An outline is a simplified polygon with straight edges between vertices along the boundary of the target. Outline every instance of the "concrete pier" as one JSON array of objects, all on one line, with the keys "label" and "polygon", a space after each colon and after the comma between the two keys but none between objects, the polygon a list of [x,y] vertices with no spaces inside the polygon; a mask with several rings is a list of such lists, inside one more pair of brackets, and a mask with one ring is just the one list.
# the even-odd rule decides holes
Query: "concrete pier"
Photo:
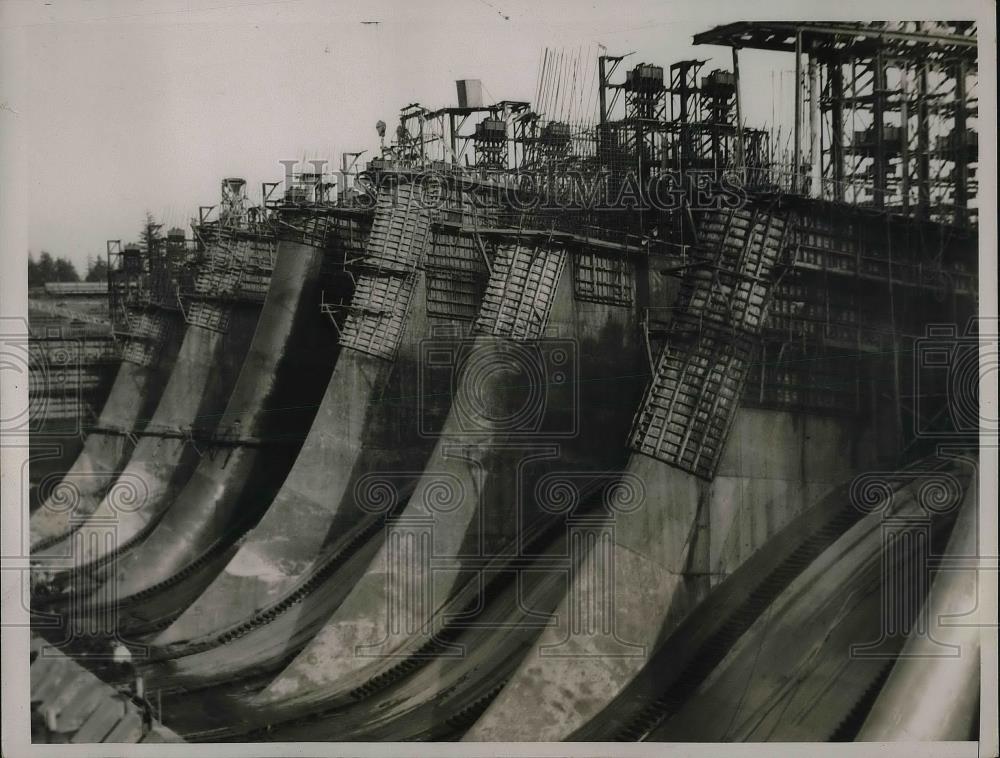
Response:
[{"label": "concrete pier", "polygon": [[[427,460],[451,399],[452,383],[421,375],[427,350],[456,349],[464,324],[461,320],[434,315],[424,269],[426,258],[439,254],[452,268],[470,262],[485,266],[468,244],[458,248],[452,239],[431,239],[429,214],[404,185],[381,198],[341,338],[341,353],[301,453],[263,519],[247,536],[237,553],[202,596],[154,642],[170,650],[172,675],[203,681],[247,662],[246,650],[259,649],[258,665],[267,668],[270,650],[286,650],[303,643],[343,598],[357,574],[379,544],[384,517],[406,501]],[[267,623],[233,641],[228,633],[266,614]],[[322,587],[303,592],[325,573]],[[392,234],[395,219],[400,219],[403,234]],[[288,608],[287,599],[301,595],[300,602]]]},{"label": "concrete pier", "polygon": [[[200,456],[194,437],[214,431],[226,406],[251,342],[261,308],[257,302],[238,303],[195,301],[187,310],[189,325],[168,382],[152,418],[140,437],[127,463],[117,477],[116,483],[73,537],[81,538],[73,545],[64,540],[38,552],[32,559],[46,575],[65,578],[87,566],[91,583],[107,574],[106,562],[136,544],[166,511],[199,462]],[[52,561],[72,560],[72,570],[54,565]],[[206,323],[220,324],[222,328],[207,328]]]},{"label": "concrete pier", "polygon": [[[121,601],[176,574],[211,549],[220,549],[230,544],[266,510],[289,469],[310,424],[318,398],[331,372],[337,351],[328,349],[332,328],[316,305],[320,288],[320,270],[324,253],[323,249],[283,239],[278,244],[275,267],[254,336],[227,405],[216,430],[221,444],[210,447],[167,513],[141,545],[119,561],[116,574],[111,578]],[[177,613],[176,600],[169,613]]]},{"label": "concrete pier", "polygon": [[[262,695],[258,702],[299,707],[304,702],[333,702],[428,643],[456,592],[484,561],[515,548],[522,531],[552,518],[552,503],[540,496],[538,486],[547,474],[575,475],[616,469],[622,465],[621,449],[607,441],[623,438],[645,377],[630,308],[575,300],[565,250],[538,245],[500,248],[490,281],[452,407],[427,467],[403,513],[389,527],[399,538],[386,543],[340,607],[301,655]],[[427,540],[435,563],[430,570],[406,547]],[[557,339],[560,332],[576,336],[568,342]]]},{"label": "concrete pier", "polygon": [[34,549],[40,549],[68,535],[71,528],[78,526],[95,509],[127,459],[133,445],[128,434],[141,431],[154,412],[175,361],[184,331],[179,314],[160,311],[143,317],[156,322],[166,333],[166,339],[157,346],[157,360],[153,363],[140,363],[127,359],[122,362],[94,429],[87,436],[83,448],[60,482],[31,516],[31,544]]}]

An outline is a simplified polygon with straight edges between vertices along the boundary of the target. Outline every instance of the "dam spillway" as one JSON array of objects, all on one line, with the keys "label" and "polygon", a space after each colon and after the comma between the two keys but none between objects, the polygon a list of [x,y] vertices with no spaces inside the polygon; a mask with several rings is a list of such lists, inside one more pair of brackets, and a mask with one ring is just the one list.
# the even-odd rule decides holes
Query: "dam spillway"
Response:
[{"label": "dam spillway", "polygon": [[[894,37],[861,24],[781,26],[761,22],[719,27],[696,37],[699,44],[800,52],[805,33],[812,75],[827,88],[796,105],[817,112],[813,142],[799,134],[792,163],[741,117],[739,70],[702,73],[699,60],[624,69],[621,56],[600,56],[601,111],[597,125],[560,122],[526,101],[402,110],[396,136],[358,173],[341,172],[335,192],[322,173],[301,171],[262,188],[261,205],[252,206],[243,179],[224,178],[217,208],[192,223],[193,239],[149,236],[143,249],[116,246],[107,289],[119,368],[73,462],[44,478],[30,522],[35,704],[55,711],[48,734],[139,735],[131,712],[94,697],[90,713],[60,722],[59,679],[128,685],[109,651],[124,646],[161,733],[189,741],[464,740],[818,741],[969,738],[979,664],[918,663],[907,651],[927,649],[924,608],[955,613],[971,587],[937,568],[968,551],[979,506],[978,463],[968,365],[984,342],[977,315],[978,210],[973,173],[978,160],[967,87],[976,54],[974,28]],[[847,73],[861,61],[888,82],[903,74],[949,92],[949,109],[906,106]],[[955,694],[953,706],[932,724],[898,715],[938,682]],[[845,109],[877,116],[866,130],[846,133]],[[908,593],[884,630],[892,592]],[[45,661],[44,646],[58,647],[59,665]]]}]

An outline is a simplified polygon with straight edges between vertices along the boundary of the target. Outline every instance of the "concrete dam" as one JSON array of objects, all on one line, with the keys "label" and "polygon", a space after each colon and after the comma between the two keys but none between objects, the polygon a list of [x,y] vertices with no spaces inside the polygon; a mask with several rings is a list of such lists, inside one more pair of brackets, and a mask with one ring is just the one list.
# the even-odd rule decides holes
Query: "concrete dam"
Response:
[{"label": "concrete dam", "polygon": [[[564,72],[544,57],[538,101],[483,103],[471,81],[460,81],[457,106],[405,106],[395,133],[367,163],[346,155],[337,178],[304,164],[252,201],[245,180],[230,177],[187,232],[146,228],[141,246],[109,242],[108,314],[113,338],[91,362],[104,367],[95,409],[69,459],[36,471],[38,499],[30,514],[33,738],[37,741],[818,741],[967,740],[979,733],[979,634],[939,621],[974,607],[976,575],[944,568],[976,550],[978,447],[979,320],[975,27],[959,24],[932,32],[880,25],[746,22],[707,30],[694,43],[733,48],[733,70],[706,71],[697,59],[661,66],[601,55],[597,124],[557,121],[550,100]],[[737,49],[783,50],[799,72],[792,154],[744,120]],[[42,372],[31,388],[39,399],[51,391]],[[947,707],[930,707],[932,691],[948,691]],[[961,657],[935,656],[942,645],[962,646]]]}]

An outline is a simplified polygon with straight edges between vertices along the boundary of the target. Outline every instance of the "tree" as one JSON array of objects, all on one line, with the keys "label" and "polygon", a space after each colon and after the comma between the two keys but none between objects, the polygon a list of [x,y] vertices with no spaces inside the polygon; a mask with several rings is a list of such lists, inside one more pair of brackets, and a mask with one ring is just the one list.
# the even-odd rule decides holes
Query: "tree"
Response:
[{"label": "tree", "polygon": [[160,253],[160,248],[163,238],[161,234],[162,224],[157,222],[151,213],[147,211],[145,223],[140,235],[140,245],[147,255],[152,256]]},{"label": "tree", "polygon": [[108,268],[106,261],[101,257],[99,257],[89,264],[85,279],[88,282],[103,282],[107,280]]},{"label": "tree", "polygon": [[74,264],[69,260],[61,257],[56,259],[55,264],[55,280],[59,282],[80,282],[80,277],[76,270]]},{"label": "tree", "polygon": [[39,272],[39,265],[35,260],[33,254],[29,253],[28,268],[28,287],[31,288],[41,287],[44,283]]},{"label": "tree", "polygon": [[65,258],[54,258],[48,251],[42,251],[37,262],[29,254],[28,273],[28,281],[29,287],[40,287],[50,282],[79,282],[80,278],[73,263]]},{"label": "tree", "polygon": [[39,259],[36,269],[37,280],[40,286],[48,282],[55,281],[56,277],[56,265],[55,261],[50,253],[46,251],[41,251]]}]

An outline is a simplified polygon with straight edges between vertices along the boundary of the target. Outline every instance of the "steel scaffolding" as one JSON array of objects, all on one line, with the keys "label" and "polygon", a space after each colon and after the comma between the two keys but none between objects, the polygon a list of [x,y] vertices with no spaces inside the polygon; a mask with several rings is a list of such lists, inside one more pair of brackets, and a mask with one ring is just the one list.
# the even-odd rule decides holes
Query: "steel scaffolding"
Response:
[{"label": "steel scaffolding", "polygon": [[792,163],[777,168],[775,178],[785,190],[959,226],[977,223],[978,156],[976,72],[977,42],[972,22],[839,23],[802,22],[744,22],[722,26],[694,36],[694,44],[715,44],[741,48],[787,51],[795,55],[795,109]]}]

